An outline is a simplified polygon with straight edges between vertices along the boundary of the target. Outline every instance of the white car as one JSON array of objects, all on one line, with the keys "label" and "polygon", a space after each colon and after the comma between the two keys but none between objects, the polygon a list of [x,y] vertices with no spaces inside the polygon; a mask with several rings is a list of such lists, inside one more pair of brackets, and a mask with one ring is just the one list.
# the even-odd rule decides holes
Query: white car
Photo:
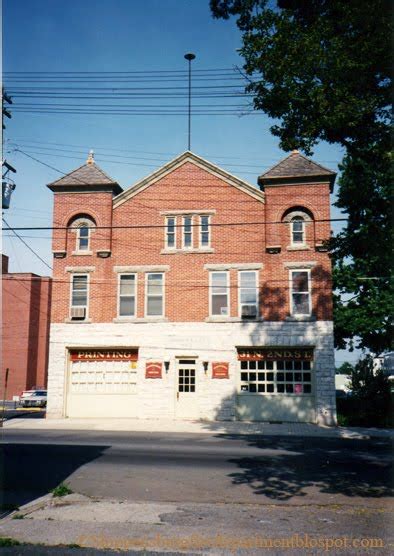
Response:
[{"label": "white car", "polygon": [[34,389],[36,390],[28,390],[22,392],[19,399],[19,403],[21,407],[46,407],[47,401],[47,390],[40,390]]}]

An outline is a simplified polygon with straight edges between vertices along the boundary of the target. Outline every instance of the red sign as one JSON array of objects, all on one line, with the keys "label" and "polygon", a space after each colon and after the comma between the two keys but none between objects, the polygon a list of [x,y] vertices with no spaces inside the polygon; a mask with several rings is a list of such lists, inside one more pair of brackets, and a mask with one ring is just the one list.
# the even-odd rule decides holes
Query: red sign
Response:
[{"label": "red sign", "polygon": [[138,361],[138,350],[122,349],[92,349],[88,350],[82,349],[84,350],[72,350],[70,353],[71,361]]},{"label": "red sign", "polygon": [[215,362],[217,363],[212,363],[212,378],[219,379],[228,379],[229,377],[229,363],[227,362]]},{"label": "red sign", "polygon": [[147,363],[146,364],[146,369],[145,378],[162,378],[162,363],[160,362],[149,362]]},{"label": "red sign", "polygon": [[277,360],[302,360],[313,361],[313,348],[240,348],[238,351],[238,360],[256,361],[261,360],[266,360],[270,361]]}]

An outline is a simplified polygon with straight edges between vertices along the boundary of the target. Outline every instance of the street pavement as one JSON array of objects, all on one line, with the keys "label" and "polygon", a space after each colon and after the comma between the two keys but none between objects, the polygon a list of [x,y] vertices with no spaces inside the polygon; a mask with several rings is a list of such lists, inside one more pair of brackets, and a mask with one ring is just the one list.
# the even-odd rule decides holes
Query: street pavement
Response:
[{"label": "street pavement", "polygon": [[[245,545],[255,538],[289,538],[296,534],[322,538],[360,538],[371,537],[383,540],[385,547],[378,549],[337,551],[344,554],[392,553],[392,498],[392,446],[389,438],[342,438],[318,436],[272,436],[213,433],[209,434],[45,430],[5,428],[2,432],[3,484],[3,519],[0,523],[0,536],[14,538],[24,542],[42,542],[53,545],[74,543],[84,546],[117,548],[177,551],[194,535],[197,539],[194,546],[186,545],[189,554],[227,554],[241,540]],[[47,493],[65,481],[74,494],[57,500]],[[246,554],[261,554],[263,549],[250,546]],[[224,549],[217,540],[218,534],[228,540]],[[284,554],[280,549],[269,553]],[[306,554],[302,549],[291,552]]]}]

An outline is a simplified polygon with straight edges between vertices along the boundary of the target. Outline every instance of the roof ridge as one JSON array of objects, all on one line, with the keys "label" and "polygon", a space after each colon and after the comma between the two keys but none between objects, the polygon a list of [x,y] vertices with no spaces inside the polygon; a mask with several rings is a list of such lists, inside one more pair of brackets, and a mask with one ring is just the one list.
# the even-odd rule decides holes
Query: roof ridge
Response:
[{"label": "roof ridge", "polygon": [[[292,151],[286,156],[282,159],[280,160],[272,166],[262,174],[261,173],[261,177],[270,172],[275,168],[281,164],[291,156],[295,154],[297,154],[296,153]],[[300,154],[299,152],[298,154]]]},{"label": "roof ridge", "polygon": [[330,173],[334,174],[335,172],[332,170],[313,160],[307,157],[302,153],[298,152],[299,155],[309,162],[311,162],[315,165]]}]

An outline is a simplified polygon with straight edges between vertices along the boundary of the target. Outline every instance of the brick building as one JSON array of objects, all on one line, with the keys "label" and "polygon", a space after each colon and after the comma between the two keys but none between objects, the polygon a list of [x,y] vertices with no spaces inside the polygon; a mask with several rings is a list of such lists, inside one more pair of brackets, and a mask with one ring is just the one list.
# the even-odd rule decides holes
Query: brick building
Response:
[{"label": "brick building", "polygon": [[2,338],[1,397],[3,394],[5,371],[9,367],[7,394],[7,399],[12,399],[12,396],[20,395],[21,391],[36,387],[45,389],[47,382],[51,293],[51,278],[39,276],[32,273],[8,273],[8,257],[2,254]]},{"label": "brick building", "polygon": [[330,259],[324,243],[330,236],[329,195],[336,175],[295,151],[260,177],[256,188],[192,153],[186,152],[125,191],[97,166],[91,154],[86,164],[48,186],[54,193],[54,276],[50,344],[48,417],[126,417],[224,420],[231,419],[335,423],[335,396]]}]

